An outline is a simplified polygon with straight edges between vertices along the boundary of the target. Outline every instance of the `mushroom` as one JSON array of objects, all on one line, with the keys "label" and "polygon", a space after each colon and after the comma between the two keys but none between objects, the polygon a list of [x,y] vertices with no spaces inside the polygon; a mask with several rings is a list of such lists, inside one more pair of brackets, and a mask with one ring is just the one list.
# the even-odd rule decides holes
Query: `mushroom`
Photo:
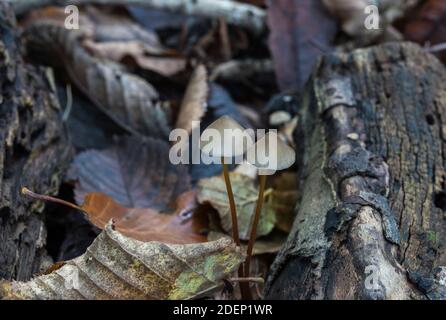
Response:
[{"label": "mushroom", "polygon": [[234,197],[230,181],[228,165],[226,164],[232,162],[232,157],[242,157],[248,148],[252,146],[254,142],[248,130],[245,130],[243,127],[230,117],[225,115],[221,117],[209,125],[202,133],[200,139],[200,148],[202,152],[214,160],[221,161],[226,188],[229,200],[231,215],[233,241],[240,247],[240,241],[238,231],[237,215]]},{"label": "mushroom", "polygon": [[256,235],[256,231],[260,215],[264,200],[264,193],[267,175],[272,175],[278,170],[282,170],[287,168],[294,164],[295,160],[295,150],[289,146],[279,137],[275,131],[270,131],[247,150],[247,162],[258,168],[259,182],[259,191],[248,244],[246,261],[245,262],[244,277],[249,277],[250,262]]},{"label": "mushroom", "polygon": [[[250,133],[234,120],[228,116],[222,116],[207,127],[200,136],[200,148],[202,152],[210,157],[221,161],[226,188],[228,196],[231,214],[232,230],[232,237],[237,246],[240,246],[236,206],[229,175],[229,171],[227,163],[232,161],[232,157],[242,157],[248,148],[252,146],[254,142]],[[250,299],[251,295],[248,283],[240,283],[241,294],[243,299]],[[239,277],[243,277],[243,266],[241,265],[238,271]]]}]

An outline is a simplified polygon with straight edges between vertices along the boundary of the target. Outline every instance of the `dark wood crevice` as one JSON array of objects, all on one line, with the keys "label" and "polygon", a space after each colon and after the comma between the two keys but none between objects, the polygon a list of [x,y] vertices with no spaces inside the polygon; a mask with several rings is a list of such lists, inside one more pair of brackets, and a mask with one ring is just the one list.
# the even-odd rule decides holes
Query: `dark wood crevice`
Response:
[{"label": "dark wood crevice", "polygon": [[23,62],[21,47],[18,36],[19,32],[12,9],[7,2],[1,1],[0,6],[0,278],[22,280],[26,280],[39,270],[48,257],[45,249],[46,239],[46,228],[42,212],[44,207],[43,203],[27,201],[20,194],[21,187],[26,186],[38,192],[50,194],[57,193],[61,181],[72,155],[70,144],[67,140],[59,116],[60,110],[58,100],[50,88],[50,81],[43,68],[37,68]]}]

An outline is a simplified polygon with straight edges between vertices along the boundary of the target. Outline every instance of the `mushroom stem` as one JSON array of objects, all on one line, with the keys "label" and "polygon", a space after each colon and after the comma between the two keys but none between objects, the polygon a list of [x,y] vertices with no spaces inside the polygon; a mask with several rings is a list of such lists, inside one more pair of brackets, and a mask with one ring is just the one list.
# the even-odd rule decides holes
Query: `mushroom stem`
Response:
[{"label": "mushroom stem", "polygon": [[231,213],[232,231],[232,235],[233,239],[237,246],[240,246],[240,242],[238,229],[237,214],[234,197],[230,180],[228,166],[224,161],[224,157],[222,155],[221,160],[226,188],[229,200],[230,209]]},{"label": "mushroom stem", "polygon": [[250,236],[248,244],[247,253],[244,270],[244,277],[249,277],[250,269],[250,264],[253,248],[255,242],[256,236],[256,232],[259,219],[264,200],[264,193],[266,181],[266,175],[260,175],[259,180],[259,190],[254,217],[252,224]]},{"label": "mushroom stem", "polygon": [[[240,246],[240,242],[238,228],[237,214],[234,197],[230,181],[228,165],[224,162],[224,158],[222,155],[221,160],[223,169],[223,173],[228,196],[229,200],[231,214],[232,226],[232,235],[233,239],[237,246]],[[240,284],[240,288],[242,299],[251,299],[252,295],[251,295],[249,287],[249,283],[241,282]],[[238,274],[241,279],[244,274],[243,264],[241,264],[238,270]]]}]

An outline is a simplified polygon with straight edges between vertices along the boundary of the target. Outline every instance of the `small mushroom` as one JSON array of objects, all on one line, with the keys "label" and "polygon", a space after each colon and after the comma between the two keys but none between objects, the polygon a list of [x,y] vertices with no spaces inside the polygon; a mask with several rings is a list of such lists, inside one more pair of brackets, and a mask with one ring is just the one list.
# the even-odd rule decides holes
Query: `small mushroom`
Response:
[{"label": "small mushroom", "polygon": [[257,167],[258,168],[259,182],[259,192],[258,196],[248,244],[246,262],[245,260],[244,276],[249,277],[250,262],[256,235],[256,231],[258,223],[264,200],[264,193],[267,175],[272,175],[278,170],[282,170],[287,168],[294,164],[295,160],[295,153],[294,149],[290,147],[279,137],[275,131],[270,131],[263,137],[256,142],[247,152],[247,162]]},{"label": "small mushroom", "polygon": [[241,157],[253,143],[252,137],[246,132],[244,128],[229,116],[222,116],[207,127],[200,136],[200,148],[203,153],[212,158],[220,158],[223,169],[223,174],[228,195],[231,213],[232,227],[232,235],[235,243],[240,246],[238,230],[237,215],[236,208],[229,175],[229,171],[227,163],[231,161],[233,157]]},{"label": "small mushroom", "polygon": [[[228,116],[222,116],[207,127],[200,136],[200,148],[202,152],[212,158],[220,157],[223,170],[224,178],[230,206],[232,227],[232,237],[237,246],[240,246],[236,207],[233,193],[229,175],[229,171],[227,163],[231,161],[233,157],[239,157],[243,156],[247,149],[254,144],[253,139],[249,133],[239,124],[234,120]],[[242,298],[249,299],[250,295],[248,283],[240,283]],[[239,276],[243,277],[243,266],[239,267]]]}]

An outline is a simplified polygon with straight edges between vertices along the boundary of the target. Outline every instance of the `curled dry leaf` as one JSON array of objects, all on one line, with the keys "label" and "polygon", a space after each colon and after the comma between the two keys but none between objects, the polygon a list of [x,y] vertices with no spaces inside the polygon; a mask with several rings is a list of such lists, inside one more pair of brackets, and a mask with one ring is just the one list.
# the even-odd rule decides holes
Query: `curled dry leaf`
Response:
[{"label": "curled dry leaf", "polygon": [[57,21],[53,18],[49,19],[42,17],[36,20],[29,20],[26,29],[25,36],[27,47],[30,52],[38,52],[56,58],[49,61],[61,61],[71,79],[82,92],[99,108],[117,123],[130,132],[156,137],[168,137],[170,131],[169,124],[169,111],[160,105],[157,91],[151,85],[141,78],[126,72],[115,63],[93,57],[81,44],[84,40],[95,36],[83,29],[77,30],[69,30],[63,27],[63,21]]},{"label": "curled dry leaf", "polygon": [[81,153],[74,160],[68,174],[69,178],[78,181],[75,190],[76,202],[82,203],[86,194],[90,192],[101,192],[107,194],[125,207],[140,207],[166,211],[167,207],[172,206],[178,195],[191,189],[189,174],[186,165],[172,165],[169,160],[169,147],[168,143],[158,139],[151,138],[141,139],[134,137],[130,137],[120,141],[110,149],[102,150],[92,150]]},{"label": "curled dry leaf", "polygon": [[[258,196],[258,189],[254,184],[254,180],[246,176],[232,172],[230,175],[231,183],[236,203],[239,232],[239,236],[241,240],[245,240],[249,239],[256,201]],[[206,178],[199,181],[198,186],[199,190],[197,196],[199,203],[208,203],[218,211],[220,218],[222,227],[226,233],[231,233],[231,218],[225,183],[222,176],[215,176],[217,177]],[[257,229],[257,237],[261,237],[270,233],[274,227],[276,220],[275,212],[266,202],[262,209]]]},{"label": "curled dry leaf", "polygon": [[109,220],[113,220],[115,229],[124,235],[140,241],[160,241],[165,243],[182,244],[206,242],[206,238],[203,233],[207,226],[207,218],[201,214],[199,215],[191,213],[190,217],[186,217],[181,213],[185,210],[192,210],[195,205],[195,191],[189,191],[179,196],[175,213],[171,214],[162,214],[155,210],[150,208],[125,208],[106,195],[101,193],[88,193],[81,207],[91,222],[100,229],[104,229]]},{"label": "curled dry leaf", "polygon": [[183,99],[180,108],[179,114],[177,119],[176,128],[181,128],[190,133],[193,129],[192,121],[200,121],[206,112],[209,89],[206,66],[200,64],[196,68],[193,73],[188,85]]},{"label": "curled dry leaf", "polygon": [[100,229],[104,229],[106,225],[109,221],[113,221],[115,229],[124,235],[140,241],[160,241],[165,243],[182,244],[206,242],[205,234],[208,230],[209,224],[207,215],[203,211],[195,210],[197,206],[195,191],[193,190],[186,192],[178,197],[176,203],[176,211],[172,214],[162,213],[150,208],[126,208],[117,203],[110,197],[102,193],[95,192],[87,194],[82,205],[78,206],[67,201],[50,196],[37,194],[24,187],[21,193],[35,199],[53,202],[61,204],[82,211],[91,223]]},{"label": "curled dry leaf", "polygon": [[84,46],[97,57],[108,59],[118,62],[125,63],[125,60],[130,58],[136,65],[143,69],[153,71],[167,77],[184,70],[186,66],[186,62],[184,58],[157,56],[151,56],[152,53],[158,55],[164,53],[161,51],[154,51],[142,42],[136,41],[118,42],[114,41],[101,43],[88,40],[84,42]]},{"label": "curled dry leaf", "polygon": [[207,295],[222,286],[222,279],[226,278],[232,274],[243,260],[243,255],[231,240],[225,239],[200,244],[172,245],[154,241],[148,242],[143,242],[126,237],[113,229],[110,223],[106,228],[95,240],[84,255],[66,262],[58,269],[49,274],[40,276],[27,282],[0,282],[0,298],[9,299],[191,299]]}]

